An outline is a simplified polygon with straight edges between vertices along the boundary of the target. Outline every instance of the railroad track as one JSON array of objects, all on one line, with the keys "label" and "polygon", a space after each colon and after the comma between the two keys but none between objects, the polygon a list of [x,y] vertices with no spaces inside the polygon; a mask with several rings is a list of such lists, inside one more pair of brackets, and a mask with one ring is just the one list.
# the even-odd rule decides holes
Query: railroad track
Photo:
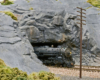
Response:
[{"label": "railroad track", "polygon": [[[95,72],[100,72],[100,66],[82,66],[82,71]],[[79,65],[75,65],[73,68],[61,67],[49,66],[50,67],[59,68],[63,68],[73,70],[79,70],[80,68],[80,66]]]},{"label": "railroad track", "polygon": [[[100,66],[82,66],[82,70],[84,71],[93,72],[100,72]],[[68,68],[70,69],[79,70],[80,68],[80,66],[78,65],[76,65],[72,68]]]}]

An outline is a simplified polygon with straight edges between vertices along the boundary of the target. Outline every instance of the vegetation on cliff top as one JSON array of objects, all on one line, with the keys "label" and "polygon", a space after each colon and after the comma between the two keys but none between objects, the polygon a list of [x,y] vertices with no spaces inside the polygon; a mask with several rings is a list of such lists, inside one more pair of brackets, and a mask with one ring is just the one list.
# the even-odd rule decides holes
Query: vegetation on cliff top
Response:
[{"label": "vegetation on cliff top", "polygon": [[34,72],[29,75],[27,75],[27,73],[22,71],[17,68],[11,68],[7,66],[6,65],[3,60],[0,59],[0,80],[61,80],[57,77],[55,77],[55,75],[53,73],[49,72],[42,71],[38,73]]},{"label": "vegetation on cliff top", "polygon": [[100,8],[100,0],[88,0],[87,2],[91,4],[96,7]]},{"label": "vegetation on cliff top", "polygon": [[0,3],[3,5],[8,5],[13,4],[13,2],[8,0],[2,0],[4,1]]}]

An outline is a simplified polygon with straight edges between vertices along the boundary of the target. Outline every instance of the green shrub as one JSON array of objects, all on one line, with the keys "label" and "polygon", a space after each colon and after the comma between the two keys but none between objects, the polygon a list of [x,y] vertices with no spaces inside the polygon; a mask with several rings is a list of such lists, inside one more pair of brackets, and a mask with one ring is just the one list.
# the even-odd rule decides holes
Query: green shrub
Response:
[{"label": "green shrub", "polygon": [[0,3],[3,5],[9,5],[14,3],[12,1],[6,0],[4,3],[4,1]]},{"label": "green shrub", "polygon": [[27,73],[22,71],[17,68],[11,68],[5,65],[4,61],[0,59],[0,66],[3,66],[1,67],[0,68],[0,80],[59,80],[61,79],[57,77],[56,78],[54,74],[50,72],[43,71],[37,72],[39,73],[34,72],[29,75],[27,75]]},{"label": "green shrub", "polygon": [[29,79],[36,80],[60,80],[60,78],[54,76],[56,75],[50,72],[42,71],[38,72],[40,73],[31,73],[28,77]]}]

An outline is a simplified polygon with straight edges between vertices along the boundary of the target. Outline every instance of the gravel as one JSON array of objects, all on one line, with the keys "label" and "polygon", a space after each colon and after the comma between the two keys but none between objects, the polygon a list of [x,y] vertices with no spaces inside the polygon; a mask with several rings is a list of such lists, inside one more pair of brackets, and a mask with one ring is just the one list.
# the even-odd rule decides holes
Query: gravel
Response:
[{"label": "gravel", "polygon": [[63,68],[53,67],[48,67],[51,72],[55,74],[58,74],[56,75],[62,79],[60,80],[96,80],[100,80],[100,72],[92,72],[82,71],[82,78],[80,79],[79,76],[79,70],[71,70],[67,68]]},{"label": "gravel", "polygon": [[80,78],[78,77],[68,76],[56,75],[62,79],[60,80],[100,80],[100,78],[96,78],[84,77]]}]

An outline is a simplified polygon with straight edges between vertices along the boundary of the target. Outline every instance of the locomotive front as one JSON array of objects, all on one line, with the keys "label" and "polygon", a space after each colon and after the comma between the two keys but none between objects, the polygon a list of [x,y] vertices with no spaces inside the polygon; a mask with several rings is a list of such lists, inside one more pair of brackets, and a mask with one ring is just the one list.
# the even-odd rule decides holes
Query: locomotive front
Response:
[{"label": "locomotive front", "polygon": [[66,67],[70,67],[68,68],[74,67],[75,62],[72,57],[72,53],[70,48],[62,48],[61,50],[62,54],[61,52],[63,59],[64,63],[63,66]]},{"label": "locomotive front", "polygon": [[41,47],[36,47],[38,48],[34,48],[34,50],[38,57],[44,64],[49,65],[62,65],[64,67],[73,67],[75,63],[75,60],[74,62],[71,54],[71,50],[68,48],[57,48],[47,47],[49,48]]}]

